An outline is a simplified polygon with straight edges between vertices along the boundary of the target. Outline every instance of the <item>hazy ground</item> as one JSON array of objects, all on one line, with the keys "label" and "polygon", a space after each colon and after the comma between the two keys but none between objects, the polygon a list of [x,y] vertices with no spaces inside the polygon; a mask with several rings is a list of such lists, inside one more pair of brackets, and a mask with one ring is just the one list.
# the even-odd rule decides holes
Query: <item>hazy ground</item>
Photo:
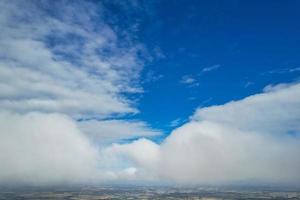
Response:
[{"label": "hazy ground", "polygon": [[219,188],[187,188],[165,187],[92,187],[88,187],[56,188],[40,188],[26,187],[10,188],[8,187],[0,189],[0,199],[12,199],[16,200],[37,199],[74,199],[72,200],[81,199],[201,199],[205,200],[226,199],[300,199],[300,190],[285,190],[279,191],[278,189],[248,188],[239,189]]}]

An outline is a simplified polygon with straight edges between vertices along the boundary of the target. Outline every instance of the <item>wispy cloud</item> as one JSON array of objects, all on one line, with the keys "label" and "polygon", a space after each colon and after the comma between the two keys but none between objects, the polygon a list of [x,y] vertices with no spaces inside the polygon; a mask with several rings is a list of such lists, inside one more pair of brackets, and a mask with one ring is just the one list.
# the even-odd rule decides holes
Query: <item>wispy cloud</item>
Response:
[{"label": "wispy cloud", "polygon": [[171,127],[177,127],[185,122],[186,121],[180,118],[175,118],[177,119],[172,120],[169,125]]},{"label": "wispy cloud", "polygon": [[155,57],[159,59],[163,59],[167,57],[166,56],[163,52],[160,47],[156,46],[153,50],[154,54]]},{"label": "wispy cloud", "polygon": [[222,66],[218,64],[214,65],[211,66],[207,67],[206,67],[202,69],[202,73],[204,73],[216,70],[220,68]]},{"label": "wispy cloud", "polygon": [[202,101],[201,102],[199,106],[199,107],[203,107],[207,106],[208,102],[209,103],[214,99],[211,97],[209,98],[208,98]]},{"label": "wispy cloud", "polygon": [[244,83],[243,86],[245,88],[249,88],[249,87],[254,85],[255,83],[251,81],[248,81]]},{"label": "wispy cloud", "polygon": [[269,74],[282,74],[289,73],[300,72],[300,67],[287,67],[283,68],[277,69],[272,70],[262,73],[262,75]]},{"label": "wispy cloud", "polygon": [[158,74],[153,71],[154,70],[149,70],[145,75],[145,77],[143,81],[143,83],[148,83],[155,82],[161,80],[164,76],[162,74]]},{"label": "wispy cloud", "polygon": [[[121,46],[117,35],[109,25],[105,23],[101,17],[101,4],[97,5],[83,2],[70,3],[66,4],[62,2],[50,6],[48,1],[37,3],[22,1],[11,3],[1,1],[0,23],[1,27],[0,42],[1,46],[0,51],[1,58],[0,63],[0,84],[1,88],[0,103],[0,108],[20,112],[36,111],[45,112],[62,112],[73,116],[95,114],[105,117],[115,113],[123,114],[137,111],[123,93],[140,92],[139,77],[144,62],[137,56],[143,49],[140,44],[135,44],[124,39]],[[42,8],[47,7],[47,11]],[[56,13],[51,15],[48,13]]]},{"label": "wispy cloud", "polygon": [[197,80],[194,76],[190,75],[185,75],[181,77],[180,82],[181,83],[186,85],[190,87],[199,86],[199,84]]},{"label": "wispy cloud", "polygon": [[186,84],[192,84],[196,82],[196,79],[191,76],[187,75],[186,75],[184,76],[183,76],[180,82]]}]

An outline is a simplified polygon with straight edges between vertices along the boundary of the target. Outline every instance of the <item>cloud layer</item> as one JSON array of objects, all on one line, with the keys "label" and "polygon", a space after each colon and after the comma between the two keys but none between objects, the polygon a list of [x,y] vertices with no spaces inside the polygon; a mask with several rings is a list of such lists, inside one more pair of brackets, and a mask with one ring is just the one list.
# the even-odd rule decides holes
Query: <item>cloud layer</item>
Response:
[{"label": "cloud layer", "polygon": [[262,183],[262,182],[287,184],[288,183],[299,183],[300,177],[298,171],[300,167],[300,138],[299,134],[300,130],[299,122],[300,116],[300,84],[296,84],[289,87],[270,92],[254,95],[241,100],[228,103],[224,105],[202,108],[198,109],[189,122],[174,130],[165,140],[162,144],[158,145],[148,140],[142,139],[130,144],[112,146],[110,151],[128,157],[138,169],[153,174],[162,179],[187,184],[224,184],[242,182]]},{"label": "cloud layer", "polygon": [[[154,136],[160,134],[144,122],[131,120],[111,119],[113,116],[139,112],[127,94],[142,92],[140,85],[140,72],[143,66],[143,46],[135,42],[131,41],[129,37],[121,38],[112,25],[105,23],[102,15],[105,8],[100,4],[78,1],[72,3],[41,1],[12,1],[0,0],[0,122],[0,183],[49,184],[86,182],[101,183],[108,181],[153,181],[157,183],[164,181],[186,184],[224,184],[242,181],[281,183],[300,183],[300,122],[300,83],[267,86],[263,93],[221,105],[197,109],[190,121],[177,128],[160,144],[144,138],[122,144],[117,142],[126,139]],[[189,76],[183,78],[182,83],[194,85],[198,82]],[[206,72],[217,69],[218,65],[203,69]]]},{"label": "cloud layer", "polygon": [[[299,92],[300,83],[273,91],[251,96],[241,100],[222,105],[203,108],[198,109],[187,123],[173,131],[161,144],[157,144],[147,139],[141,139],[125,144],[115,144],[100,148],[85,135],[71,118],[60,114],[45,114],[37,113],[23,114],[1,113],[0,117],[1,133],[1,152],[0,161],[5,164],[0,166],[1,180],[40,183],[47,183],[83,181],[95,181],[99,183],[106,181],[143,181],[166,182],[185,184],[223,184],[243,182],[262,183],[298,184],[300,180],[299,172],[300,162],[299,156],[300,150],[299,123],[300,114],[299,109],[300,103]],[[109,130],[114,121],[106,121]],[[124,132],[128,131],[122,127]]]}]

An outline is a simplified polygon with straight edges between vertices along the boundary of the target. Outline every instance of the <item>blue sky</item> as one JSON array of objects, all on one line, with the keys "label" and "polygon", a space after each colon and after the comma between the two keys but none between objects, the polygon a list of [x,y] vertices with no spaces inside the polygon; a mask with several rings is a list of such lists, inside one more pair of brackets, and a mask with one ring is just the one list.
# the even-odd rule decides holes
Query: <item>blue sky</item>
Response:
[{"label": "blue sky", "polygon": [[[299,1],[182,1],[168,1],[146,2],[138,7],[129,9],[122,9],[118,7],[111,10],[113,16],[117,15],[117,19],[124,24],[124,15],[129,25],[137,23],[134,36],[147,47],[152,54],[159,54],[150,61],[146,62],[143,74],[144,80],[149,73],[155,76],[154,80],[143,83],[144,93],[139,97],[138,106],[142,113],[134,116],[149,122],[153,127],[161,129],[168,133],[171,129],[169,126],[171,121],[177,119],[185,120],[194,112],[197,107],[221,104],[233,100],[237,100],[253,94],[261,92],[266,85],[287,82],[292,82],[298,79],[300,72],[300,60],[298,54],[300,50],[299,42],[300,27],[299,23],[300,15],[298,9],[300,5]],[[185,76],[195,79],[192,84],[185,84],[180,81]],[[211,71],[202,71],[213,66],[219,66]]]},{"label": "blue sky", "polygon": [[299,1],[180,1],[139,1],[135,0],[71,1],[18,1],[0,0],[0,184],[14,183],[34,185],[87,183],[92,184],[112,183],[191,184],[225,184],[240,183],[300,185],[300,82],[300,59],[298,55],[300,51]]}]

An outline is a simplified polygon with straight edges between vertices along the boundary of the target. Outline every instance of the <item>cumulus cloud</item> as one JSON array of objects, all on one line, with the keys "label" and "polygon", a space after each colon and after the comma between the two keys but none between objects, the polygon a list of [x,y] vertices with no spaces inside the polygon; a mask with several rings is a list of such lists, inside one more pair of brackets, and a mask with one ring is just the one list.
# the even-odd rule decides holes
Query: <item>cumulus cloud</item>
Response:
[{"label": "cumulus cloud", "polygon": [[296,84],[287,88],[283,88],[275,91],[254,95],[241,100],[227,103],[223,105],[201,108],[196,111],[189,122],[176,129],[159,145],[144,139],[135,141],[134,143],[116,146],[111,147],[117,152],[126,153],[128,158],[140,168],[150,174],[154,174],[164,180],[169,180],[186,184],[221,184],[234,183],[241,181],[279,183],[299,183],[300,177],[298,171],[300,167],[300,138],[299,134],[300,130],[299,124],[300,114],[300,84]]},{"label": "cumulus cloud", "polygon": [[[130,122],[114,120],[106,121],[87,121],[88,124],[79,124],[67,115],[55,113],[50,114],[46,113],[33,112],[25,114],[18,114],[10,112],[0,112],[0,173],[0,183],[44,185],[81,183],[96,184],[104,183],[108,181],[120,181],[131,180],[144,179],[144,175],[133,166],[129,165],[124,168],[127,161],[123,159],[122,163],[116,162],[112,156],[116,154],[108,151],[104,147],[109,145],[109,142],[141,135],[148,136],[159,133],[145,127],[145,123],[139,122]],[[126,150],[123,148],[119,149],[114,145],[115,151],[120,152]],[[83,126],[96,126],[91,128]],[[146,149],[145,153],[149,153],[145,145]]]},{"label": "cumulus cloud", "polygon": [[251,96],[239,101],[230,102],[224,105],[204,108],[197,110],[193,117],[193,120],[200,121],[210,121],[241,129],[247,131],[254,131],[265,132],[275,134],[285,134],[291,131],[300,131],[299,117],[300,115],[300,84],[295,84],[288,87],[276,90],[273,92],[264,93]]},{"label": "cumulus cloud", "polygon": [[153,181],[157,183],[164,180],[158,177],[159,164],[160,154],[160,146],[148,139],[143,138],[124,145],[120,144],[114,144],[102,150],[101,154],[105,161],[106,168],[112,175],[113,179],[120,181],[119,177],[117,175],[121,173],[127,169],[135,169],[133,174],[131,174],[130,179],[134,181]]},{"label": "cumulus cloud", "polygon": [[1,129],[0,140],[0,183],[35,184],[41,184],[72,183],[88,181],[93,181],[97,176],[98,150],[93,146],[85,135],[81,133],[72,119],[65,115],[59,114],[44,114],[40,113],[20,114],[15,114],[8,112],[0,112],[0,125]]}]

